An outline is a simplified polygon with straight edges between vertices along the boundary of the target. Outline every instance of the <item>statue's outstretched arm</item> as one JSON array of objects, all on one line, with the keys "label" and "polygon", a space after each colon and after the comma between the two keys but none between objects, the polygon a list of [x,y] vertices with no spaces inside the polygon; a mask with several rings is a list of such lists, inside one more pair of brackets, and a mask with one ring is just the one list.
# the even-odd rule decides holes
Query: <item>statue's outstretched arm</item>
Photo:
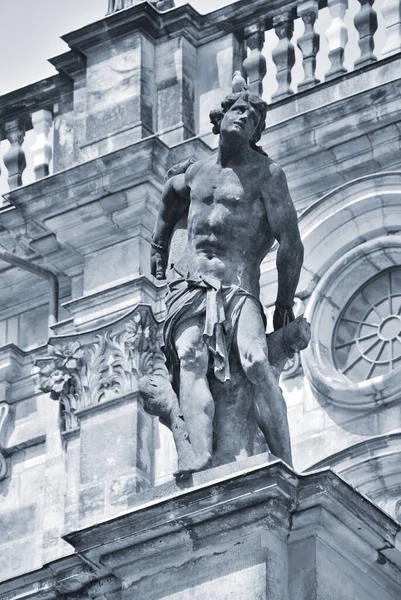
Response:
[{"label": "statue's outstretched arm", "polygon": [[274,330],[276,330],[295,318],[292,309],[296,290],[299,280],[303,259],[303,246],[300,236],[297,220],[297,216],[288,188],[285,174],[277,164],[273,163],[269,168],[270,172],[269,181],[269,191],[266,197],[266,207],[269,224],[275,238],[279,243],[276,262],[278,275],[278,287],[276,308],[273,319]]},{"label": "statue's outstretched arm", "polygon": [[151,264],[151,273],[158,279],[165,279],[168,257],[169,246],[175,226],[181,217],[188,211],[190,196],[190,189],[186,181],[186,177],[185,173],[181,173],[169,178],[165,185],[162,196],[158,215],[152,239]]}]

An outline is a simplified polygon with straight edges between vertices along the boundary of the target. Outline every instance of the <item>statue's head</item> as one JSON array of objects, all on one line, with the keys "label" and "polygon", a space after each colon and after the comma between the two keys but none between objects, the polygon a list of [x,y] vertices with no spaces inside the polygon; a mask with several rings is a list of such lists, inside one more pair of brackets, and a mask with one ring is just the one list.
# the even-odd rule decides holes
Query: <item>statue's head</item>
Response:
[{"label": "statue's head", "polygon": [[257,150],[256,144],[260,139],[263,132],[266,126],[267,103],[258,96],[249,92],[245,82],[237,71],[233,80],[233,92],[222,101],[220,109],[215,109],[210,112],[210,120],[213,125],[213,133],[217,135],[221,133],[223,120],[227,114],[226,121],[236,119],[233,114],[228,115],[229,112],[233,113],[236,112],[247,111],[247,113],[254,124],[253,128],[249,136],[249,143],[252,148]]}]

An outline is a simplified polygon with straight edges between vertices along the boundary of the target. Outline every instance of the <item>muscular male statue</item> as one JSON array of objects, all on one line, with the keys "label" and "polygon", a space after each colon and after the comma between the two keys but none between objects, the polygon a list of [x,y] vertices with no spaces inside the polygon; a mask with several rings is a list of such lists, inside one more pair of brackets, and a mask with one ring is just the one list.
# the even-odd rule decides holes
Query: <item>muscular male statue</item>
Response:
[{"label": "muscular male statue", "polygon": [[186,213],[188,218],[187,243],[182,258],[173,267],[168,287],[167,312],[164,330],[165,351],[170,365],[179,376],[178,396],[195,458],[190,471],[200,471],[210,466],[212,454],[214,403],[208,380],[210,373],[224,384],[230,380],[230,353],[237,353],[241,366],[252,386],[255,417],[271,452],[292,466],[291,448],[285,402],[269,361],[265,330],[265,318],[259,299],[260,264],[276,239],[279,243],[277,255],[278,291],[273,320],[274,330],[279,329],[294,319],[292,307],[303,258],[303,249],[297,224],[297,217],[282,169],[256,145],[265,126],[267,106],[259,97],[248,92],[244,90],[229,95],[222,103],[222,109],[211,112],[211,120],[219,137],[218,154],[190,165],[185,172],[172,176],[165,185],[152,243],[152,272],[159,280],[166,277],[169,246],[175,225]]}]

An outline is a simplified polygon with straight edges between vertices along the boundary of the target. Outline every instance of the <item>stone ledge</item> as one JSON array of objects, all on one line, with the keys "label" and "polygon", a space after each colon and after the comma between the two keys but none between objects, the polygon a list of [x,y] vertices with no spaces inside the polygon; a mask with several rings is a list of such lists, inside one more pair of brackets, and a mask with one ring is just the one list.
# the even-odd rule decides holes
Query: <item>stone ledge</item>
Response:
[{"label": "stone ledge", "polygon": [[[163,588],[163,598],[188,588],[198,590],[199,579],[206,577],[209,586],[218,585],[219,573],[215,573],[219,555],[233,556],[235,546],[253,540],[248,549],[257,563],[270,564],[279,556],[285,561],[285,545],[290,551],[287,564],[291,586],[300,576],[299,563],[306,559],[319,585],[327,575],[320,571],[325,560],[333,560],[347,578],[355,570],[360,592],[354,598],[365,600],[368,588],[381,589],[386,599],[397,598],[396,591],[401,583],[401,572],[395,564],[400,554],[397,540],[401,527],[332,472],[327,470],[304,475],[297,474],[280,461],[266,462],[266,455],[199,473],[180,488],[174,481],[137,496],[136,508],[109,520],[63,536],[81,556],[99,568],[108,569],[122,580],[123,600],[138,596],[146,590],[152,589],[151,600],[159,598]],[[228,576],[240,576],[233,571],[245,568],[245,556],[227,564]],[[305,555],[304,544],[310,545],[310,539],[319,551],[316,555]],[[274,598],[287,598],[283,583]],[[310,600],[310,596],[298,593],[291,600]],[[189,566],[196,563],[209,570],[201,573]],[[382,554],[383,550],[394,555],[390,564]],[[207,596],[193,591],[195,598],[210,598],[210,588]],[[167,580],[163,573],[176,572],[176,576]],[[250,581],[250,590],[261,582]],[[315,597],[323,599],[328,597],[323,593]],[[186,581],[180,578],[179,573],[185,573]],[[266,598],[270,590],[265,583]]]},{"label": "stone ledge", "polygon": [[[116,285],[113,288],[108,286],[75,299],[66,302],[62,305],[73,315],[73,321],[66,324],[69,329],[65,327],[56,329],[58,334],[65,334],[80,330],[83,327],[94,321],[98,323],[105,318],[113,315],[113,319],[118,317],[116,313],[121,313],[120,316],[123,316],[123,311],[127,312],[134,305],[138,303],[149,303],[149,302],[161,304],[161,296],[166,289],[166,284],[158,285],[145,276],[140,276]],[[161,306],[159,311],[155,311],[156,316],[162,311]],[[141,293],[141,297],[138,301],[136,294]]]},{"label": "stone ledge", "polygon": [[268,597],[277,600],[309,600],[312,585],[316,600],[326,600],[329,591],[333,598],[360,600],[397,600],[401,582],[401,545],[399,541],[401,526],[328,469],[301,476],[268,454],[259,456],[194,475],[191,481],[179,485],[171,482],[138,495],[136,507],[109,520],[63,536],[75,549],[76,555],[55,561],[40,570],[0,584],[0,600],[35,599],[55,600],[61,597],[81,600],[105,593],[105,598],[127,600],[137,597],[151,600],[174,597],[176,593],[191,593],[195,599],[227,598],[227,590],[245,578],[248,594],[238,596],[252,600]]}]

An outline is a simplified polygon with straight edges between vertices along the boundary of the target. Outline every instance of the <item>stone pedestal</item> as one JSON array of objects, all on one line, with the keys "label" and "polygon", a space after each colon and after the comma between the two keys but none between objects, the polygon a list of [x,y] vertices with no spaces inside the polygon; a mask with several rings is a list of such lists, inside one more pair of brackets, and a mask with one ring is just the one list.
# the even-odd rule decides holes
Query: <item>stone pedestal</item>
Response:
[{"label": "stone pedestal", "polygon": [[128,600],[136,598],[182,600],[190,599],[297,600],[375,600],[388,600],[400,597],[401,579],[400,526],[393,520],[328,469],[303,476],[297,474],[280,461],[269,461],[269,455],[261,455],[239,463],[227,465],[194,475],[192,480],[179,487],[173,481],[137,496],[135,507],[112,519],[81,530],[68,533],[65,537],[82,559],[93,567],[101,577],[113,575],[121,582],[121,599]]}]

